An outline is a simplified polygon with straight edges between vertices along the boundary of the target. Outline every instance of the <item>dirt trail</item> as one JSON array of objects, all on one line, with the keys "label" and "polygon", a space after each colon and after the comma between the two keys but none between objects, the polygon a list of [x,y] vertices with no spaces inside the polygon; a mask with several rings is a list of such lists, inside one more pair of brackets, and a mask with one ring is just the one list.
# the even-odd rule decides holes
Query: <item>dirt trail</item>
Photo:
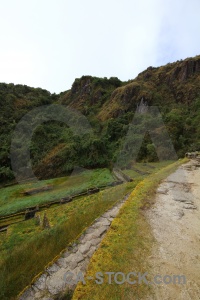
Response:
[{"label": "dirt trail", "polygon": [[[169,275],[185,275],[186,280],[186,284],[157,284],[153,283],[152,287],[153,295],[144,299],[163,300],[195,300],[200,299],[200,170],[198,161],[192,160],[190,162],[178,168],[176,172],[171,175],[157,188],[156,201],[152,208],[147,213],[147,219],[150,224],[155,239],[152,254],[149,258],[151,269],[149,276],[151,280],[158,274],[162,276]],[[169,277],[164,280],[170,281]]]}]

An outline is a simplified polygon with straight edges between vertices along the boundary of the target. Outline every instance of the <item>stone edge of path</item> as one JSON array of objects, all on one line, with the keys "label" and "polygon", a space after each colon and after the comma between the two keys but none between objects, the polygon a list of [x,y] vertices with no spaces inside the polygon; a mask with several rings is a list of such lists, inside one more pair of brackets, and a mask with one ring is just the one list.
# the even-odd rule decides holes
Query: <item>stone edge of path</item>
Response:
[{"label": "stone edge of path", "polygon": [[22,300],[31,300],[36,299],[53,300],[52,296],[53,297],[62,292],[68,288],[74,290],[77,285],[67,285],[65,275],[68,272],[72,272],[76,277],[80,271],[84,275],[90,260],[94,252],[98,249],[103,238],[110,227],[113,220],[118,214],[120,209],[129,196],[128,193],[124,198],[116,203],[113,207],[109,209],[102,215],[95,220],[92,225],[87,228],[72,245],[71,247],[68,247],[57,256],[49,266],[45,268],[44,272],[41,273],[33,279],[32,283],[27,287],[18,295],[17,299]]}]

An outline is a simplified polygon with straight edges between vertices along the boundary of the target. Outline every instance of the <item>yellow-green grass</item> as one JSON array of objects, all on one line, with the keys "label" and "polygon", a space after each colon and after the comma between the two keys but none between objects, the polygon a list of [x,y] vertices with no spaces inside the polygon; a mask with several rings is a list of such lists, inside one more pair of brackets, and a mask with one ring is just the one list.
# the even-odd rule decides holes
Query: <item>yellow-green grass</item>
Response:
[{"label": "yellow-green grass", "polygon": [[168,165],[174,161],[162,161],[160,162],[152,162],[144,163],[140,162],[134,163],[132,164],[132,168],[130,169],[124,169],[123,171],[124,173],[132,178],[144,178],[149,174],[154,173],[158,170]]},{"label": "yellow-green grass", "polygon": [[[126,282],[120,285],[116,284],[112,279],[112,284],[108,284],[107,278],[104,272],[122,272],[127,275],[130,272],[143,273],[148,272],[149,268],[148,261],[147,259],[151,252],[151,248],[153,243],[153,236],[149,225],[144,216],[144,210],[151,206],[154,200],[155,191],[158,184],[186,160],[178,161],[149,176],[139,183],[133,191],[126,202],[121,209],[119,214],[112,223],[111,227],[101,244],[100,248],[96,251],[91,260],[87,272],[85,276],[86,284],[79,282],[73,296],[73,300],[83,299],[86,300],[103,300],[109,299],[113,300],[124,299],[146,299],[146,295],[150,293],[150,286],[145,284],[135,284],[131,285]],[[96,284],[94,280],[87,280],[87,277],[95,278],[96,272],[102,272],[104,275],[104,283],[100,285]],[[121,280],[121,277],[117,279]],[[131,278],[133,281],[135,278]]]},{"label": "yellow-green grass", "polygon": [[[9,227],[7,234],[2,234],[0,249],[1,260],[0,263],[0,299],[11,299],[17,295],[25,286],[27,286],[36,275],[44,270],[45,266],[51,261],[65,248],[76,239],[78,235],[108,209],[121,199],[137,185],[138,181],[128,183],[111,188],[90,196],[82,197],[67,204],[61,205],[47,210],[47,216],[50,222],[51,228],[43,231],[37,223],[35,218],[28,221],[13,225]],[[43,211],[40,216],[43,217]]]},{"label": "yellow-green grass", "polygon": [[[12,250],[13,247],[18,245],[27,240],[28,240],[38,232],[38,230],[41,231],[41,229],[36,226],[36,222],[35,219],[9,226],[7,233],[1,233],[0,245],[1,257],[3,257],[3,252],[6,252],[8,250]],[[94,199],[99,198],[98,194],[91,197],[82,197],[70,203],[59,206],[49,208],[47,211],[48,217],[51,225],[55,226],[67,219],[69,215],[73,214],[76,209],[82,209],[84,214],[85,207]],[[164,163],[157,163],[154,168],[149,168],[149,172],[154,172],[165,165],[170,163],[166,162]],[[134,181],[133,185],[130,185],[131,187],[136,185],[144,176],[134,176]],[[66,183],[66,181],[62,182],[65,178],[54,179],[54,184],[59,182],[59,186]],[[22,220],[25,218],[22,216],[17,216],[12,218],[12,222],[17,222],[17,220]],[[9,225],[10,220],[1,220],[1,225]],[[118,189],[114,188],[108,192],[107,191],[101,195],[109,195],[110,192]],[[44,211],[39,213],[41,220],[44,214]],[[141,164],[137,164],[137,168],[141,167]],[[127,172],[135,172],[131,170],[127,170]],[[105,172],[100,173],[105,176]],[[99,174],[99,170],[97,170],[97,174]],[[125,188],[123,186],[122,190]],[[43,182],[40,184],[44,184]]]},{"label": "yellow-green grass", "polygon": [[[46,212],[51,226],[51,230],[43,230],[37,223],[36,219],[32,219],[28,221],[9,226],[7,233],[0,233],[0,247],[0,299],[10,299],[14,296],[30,283],[33,277],[43,270],[46,265],[68,245],[76,239],[78,235],[106,210],[112,206],[126,194],[134,189],[135,186],[141,181],[142,177],[136,177],[133,182],[110,188],[90,196],[77,199],[70,203],[47,209]],[[108,180],[110,175],[107,171],[101,172],[102,179],[99,175],[100,170],[95,171],[98,177],[93,176],[101,185],[103,180]],[[59,186],[66,186],[64,178],[60,178],[51,180],[55,185],[59,183]],[[162,164],[157,164],[155,169],[150,168],[150,171],[155,171],[162,167]],[[39,213],[42,219],[45,211]],[[38,187],[38,183],[33,187]],[[108,177],[105,179],[106,173]],[[52,193],[50,191],[45,193]]]},{"label": "yellow-green grass", "polygon": [[[0,189],[0,216],[3,216],[15,213],[25,208],[50,202],[75,193],[80,193],[84,190],[91,187],[104,185],[113,182],[114,180],[109,170],[105,168],[104,169],[88,170],[72,176],[40,181],[33,183],[20,184]],[[46,191],[33,195],[27,196],[23,194],[24,191],[40,187],[48,186],[46,185],[51,185],[54,189]]]},{"label": "yellow-green grass", "polygon": [[[80,215],[82,214],[86,214],[91,205],[98,203],[105,199],[108,204],[115,202],[115,193],[120,192],[120,197],[124,195],[122,192],[127,190],[128,185],[122,185],[124,186],[107,189],[103,192],[89,196],[84,196],[69,203],[56,206],[57,207],[51,207],[41,212],[38,212],[37,215],[40,216],[41,220],[43,219],[44,213],[46,213],[51,227],[57,226],[63,222],[68,220],[71,215],[75,215],[78,211]],[[9,226],[7,233],[1,233],[0,245],[1,259],[4,252],[11,251],[13,247],[18,246],[23,242],[25,242],[35,235],[42,231],[41,227],[37,225],[37,221],[35,218],[26,221],[15,224]],[[132,188],[136,185],[138,181],[137,181],[132,184],[130,184],[130,188]],[[116,198],[119,200],[119,197]]]}]

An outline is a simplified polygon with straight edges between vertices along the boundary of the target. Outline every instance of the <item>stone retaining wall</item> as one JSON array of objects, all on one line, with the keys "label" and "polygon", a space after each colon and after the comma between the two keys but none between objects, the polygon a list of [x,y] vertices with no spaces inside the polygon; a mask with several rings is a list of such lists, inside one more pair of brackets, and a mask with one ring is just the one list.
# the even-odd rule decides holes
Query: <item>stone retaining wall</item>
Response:
[{"label": "stone retaining wall", "polygon": [[74,243],[72,247],[64,252],[61,257],[50,266],[45,271],[35,282],[32,282],[31,287],[27,288],[18,298],[20,300],[31,300],[38,299],[49,300],[53,300],[53,297],[64,291],[68,288],[74,290],[77,285],[68,285],[66,282],[66,272],[73,272],[74,280],[80,271],[83,275],[85,273],[91,257],[96,250],[99,246],[103,238],[110,226],[113,219],[115,218],[124,202],[126,201],[129,195],[126,195],[124,198],[100,217],[88,228],[84,234],[82,234],[76,243]]}]

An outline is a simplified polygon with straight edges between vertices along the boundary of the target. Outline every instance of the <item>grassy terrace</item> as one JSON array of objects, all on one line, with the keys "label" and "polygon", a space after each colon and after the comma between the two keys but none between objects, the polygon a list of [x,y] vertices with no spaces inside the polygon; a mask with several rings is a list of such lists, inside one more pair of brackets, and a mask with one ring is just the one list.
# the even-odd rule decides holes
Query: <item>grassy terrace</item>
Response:
[{"label": "grassy terrace", "polygon": [[[129,192],[133,191],[137,185],[144,177],[156,172],[170,162],[164,162],[151,165],[138,164],[135,168],[145,171],[146,173],[142,175],[140,173],[130,170],[124,170],[124,172],[132,176],[135,181],[106,189],[96,194],[88,196],[81,197],[67,204],[48,208],[46,212],[51,228],[45,230],[40,226],[35,218],[30,220],[9,226],[7,233],[0,233],[0,299],[12,299],[26,286],[27,286],[36,275],[44,270],[45,266],[51,261],[65,248],[76,240],[78,236],[98,217],[120,200]],[[70,191],[78,191],[87,187],[103,184],[114,181],[108,170],[104,169],[84,172],[68,179],[60,178],[38,183],[30,186],[25,185],[9,187],[1,189],[1,203],[3,203],[4,212],[13,211],[13,207],[22,208],[17,203],[20,197],[20,193],[26,189],[33,188],[51,183],[54,187],[53,191],[48,191],[32,196],[24,196],[22,202],[26,202],[25,207],[40,203],[44,199],[51,199],[52,195],[58,198]],[[42,220],[44,211],[38,213]],[[12,208],[9,211],[9,204],[6,204],[6,198]],[[27,205],[28,197],[30,202]]]},{"label": "grassy terrace", "polygon": [[[95,219],[101,215],[135,187],[138,181],[127,183],[128,184],[118,186],[87,197],[83,197],[67,204],[59,206],[55,208],[48,208],[47,215],[51,225],[51,229],[44,230],[37,224],[35,219],[13,225],[9,227],[7,234],[2,234],[1,238],[0,255],[1,253],[0,270],[1,277],[0,284],[0,299],[11,299],[19,293],[24,287],[30,283],[34,276],[43,271],[45,266],[51,261],[65,248],[76,239],[79,234],[85,230]],[[41,218],[44,216],[41,213]]]},{"label": "grassy terrace", "polygon": [[[99,249],[94,254],[90,262],[87,272],[85,276],[86,284],[79,283],[75,291],[72,300],[78,300],[82,299],[87,300],[94,299],[92,300],[107,299],[115,300],[130,299],[146,299],[150,291],[150,286],[143,283],[130,285],[126,282],[120,285],[115,283],[112,276],[112,284],[108,284],[108,275],[105,275],[105,272],[122,272],[127,275],[130,272],[143,273],[148,272],[148,267],[147,258],[150,254],[153,241],[153,237],[148,224],[144,216],[144,210],[151,206],[154,200],[155,190],[159,183],[177,168],[184,160],[172,164],[149,176],[139,183],[135,189],[132,192],[127,201],[120,210],[119,214],[112,223],[110,228]],[[104,281],[102,284],[96,284],[94,280],[87,280],[87,277],[95,278],[96,272],[102,272]],[[133,277],[129,279],[132,281],[138,279]],[[121,281],[123,277],[119,276],[117,279]]]},{"label": "grassy terrace", "polygon": [[[35,183],[25,183],[27,184],[16,185],[0,189],[0,216],[4,216],[10,214],[15,213],[27,207],[29,207],[50,202],[51,201],[56,200],[74,193],[79,193],[86,189],[91,187],[98,186],[110,183],[114,181],[112,176],[108,169],[97,169],[95,170],[87,170],[79,174],[76,174],[72,176],[58,178],[54,179],[39,181]],[[39,188],[47,186],[48,185],[52,186],[53,190],[42,192],[34,195],[26,196],[22,193],[27,190]]]}]

